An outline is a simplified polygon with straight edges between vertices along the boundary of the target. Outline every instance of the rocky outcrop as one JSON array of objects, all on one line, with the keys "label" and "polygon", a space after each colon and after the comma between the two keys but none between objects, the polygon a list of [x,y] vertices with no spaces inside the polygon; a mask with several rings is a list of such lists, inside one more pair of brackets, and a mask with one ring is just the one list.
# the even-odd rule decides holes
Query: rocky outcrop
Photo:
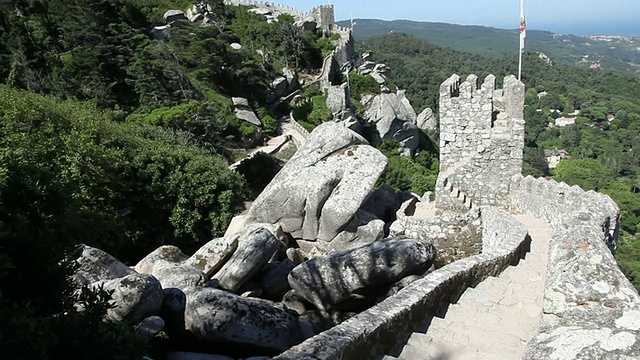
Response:
[{"label": "rocky outcrop", "polygon": [[341,113],[346,110],[349,105],[349,98],[347,85],[346,83],[341,85],[331,86],[327,89],[327,98],[326,102],[327,106],[331,112],[335,117]]},{"label": "rocky outcrop", "polygon": [[240,287],[265,266],[277,251],[281,249],[281,244],[269,230],[263,228],[259,228],[239,238],[238,243],[238,248],[233,254],[227,263],[214,275],[212,279],[221,288],[235,293]]},{"label": "rocky outcrop", "polygon": [[232,99],[234,107],[235,114],[238,119],[242,120],[257,126],[261,126],[262,125],[260,120],[250,106],[247,99],[238,97],[233,97]]},{"label": "rocky outcrop", "polygon": [[184,261],[188,258],[178,247],[171,245],[166,245],[160,247],[149,254],[144,258],[137,263],[134,268],[137,272],[144,274],[152,274],[155,266],[159,261],[163,261],[171,263],[180,263]]},{"label": "rocky outcrop", "polygon": [[102,280],[109,280],[123,277],[133,273],[134,271],[112,256],[99,249],[85,245],[81,245],[72,256],[72,260],[76,263],[78,267],[73,275],[73,280],[79,285],[87,285]]},{"label": "rocky outcrop", "polygon": [[324,359],[331,360],[380,358],[382,354],[388,353],[406,333],[414,332],[417,326],[423,325],[425,319],[434,314],[439,305],[457,298],[468,286],[472,286],[490,276],[496,276],[506,268],[515,263],[528,251],[529,241],[526,228],[502,210],[483,208],[483,217],[487,217],[484,223],[491,224],[491,228],[486,229],[489,236],[485,241],[496,245],[490,253],[475,255],[437,269],[409,285],[397,294],[360,313],[336,326],[313,337],[275,357],[274,360],[315,359]]},{"label": "rocky outcrop", "polygon": [[107,291],[113,292],[112,297],[114,307],[110,308],[107,312],[107,318],[116,321],[126,320],[136,324],[148,316],[155,315],[159,309],[162,302],[162,289],[159,281],[151,275],[137,273],[104,251],[85,245],[81,245],[71,258],[78,266],[72,277],[79,286],[85,285],[94,288],[102,288]]},{"label": "rocky outcrop", "polygon": [[188,17],[185,16],[185,12],[181,10],[177,10],[173,9],[175,10],[169,10],[164,13],[163,17],[166,23],[170,23],[176,21],[184,20]]},{"label": "rocky outcrop", "polygon": [[425,272],[432,264],[436,255],[436,250],[432,245],[419,240],[396,238],[389,238],[350,250],[314,258],[296,267],[289,276],[289,282],[293,290],[319,309],[348,309],[363,306],[357,302],[370,300],[372,295],[405,276]]},{"label": "rocky outcrop", "polygon": [[438,125],[437,120],[431,108],[426,108],[417,116],[416,125],[418,128],[424,131],[429,134],[432,134],[438,131]]},{"label": "rocky outcrop", "polygon": [[120,278],[98,281],[90,285],[95,288],[102,288],[107,291],[112,292],[112,299],[114,307],[107,310],[107,318],[113,321],[121,321],[125,320],[132,323],[138,323],[145,318],[157,314],[162,304],[163,297],[161,283],[151,275],[133,273]]},{"label": "rocky outcrop", "polygon": [[188,258],[179,248],[170,245],[160,247],[141,260],[134,268],[139,273],[152,275],[159,280],[163,288],[191,286],[204,286],[207,280],[204,273],[199,269],[185,262]]},{"label": "rocky outcrop", "polygon": [[217,289],[200,287],[191,287],[184,290],[186,296],[185,325],[186,330],[201,340],[215,344],[220,342],[224,342],[241,346],[248,346],[263,350],[269,354],[275,354],[283,351],[302,340],[297,318],[289,313],[276,307],[270,302],[265,300],[245,298]]},{"label": "rocky outcrop", "polygon": [[181,264],[162,261],[155,265],[152,275],[159,280],[163,288],[169,288],[174,287],[179,288],[183,288],[187,286],[204,286],[208,283],[204,273],[194,267],[187,264]]},{"label": "rocky outcrop", "polygon": [[351,221],[327,246],[328,251],[341,251],[356,248],[368,244],[383,238],[385,233],[385,222],[369,212],[362,210],[358,210]]},{"label": "rocky outcrop", "polygon": [[248,213],[248,219],[255,222],[280,223],[284,231],[299,239],[330,241],[347,225],[386,166],[386,157],[373,147],[369,146],[364,138],[352,131],[338,124],[325,122],[314,130],[304,144],[253,203]]},{"label": "rocky outcrop", "polygon": [[238,248],[238,236],[225,236],[225,237],[213,239],[196,251],[190,258],[186,260],[186,263],[202,271],[208,279],[224,265],[224,264]]},{"label": "rocky outcrop", "polygon": [[417,118],[415,111],[406,97],[403,90],[396,93],[384,93],[376,95],[365,103],[365,118],[370,122],[375,124],[377,130],[381,140],[388,139],[394,139],[400,142],[400,146],[399,150],[402,155],[409,156],[413,156],[418,148],[419,142],[419,133],[415,125]]}]

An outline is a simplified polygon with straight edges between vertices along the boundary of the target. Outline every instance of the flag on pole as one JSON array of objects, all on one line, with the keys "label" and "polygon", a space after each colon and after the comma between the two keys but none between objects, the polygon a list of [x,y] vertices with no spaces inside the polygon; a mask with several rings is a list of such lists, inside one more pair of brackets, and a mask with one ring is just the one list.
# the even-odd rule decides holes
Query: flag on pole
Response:
[{"label": "flag on pole", "polygon": [[524,10],[524,0],[520,0],[520,38],[519,55],[518,76],[518,80],[521,80],[522,66],[522,59],[524,47],[524,42],[526,35],[526,26]]},{"label": "flag on pole", "polygon": [[523,51],[524,47],[524,42],[526,35],[526,26],[524,10],[524,0],[521,0],[520,9],[520,51]]}]

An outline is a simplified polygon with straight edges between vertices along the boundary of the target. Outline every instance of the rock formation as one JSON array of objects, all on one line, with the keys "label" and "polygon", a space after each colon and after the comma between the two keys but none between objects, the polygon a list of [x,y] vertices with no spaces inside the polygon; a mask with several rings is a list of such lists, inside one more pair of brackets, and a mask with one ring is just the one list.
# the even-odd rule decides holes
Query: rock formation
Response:
[{"label": "rock formation", "polygon": [[289,282],[294,291],[321,310],[336,308],[350,309],[354,305],[347,302],[367,301],[371,299],[370,295],[377,292],[408,275],[423,273],[432,265],[436,254],[435,249],[432,245],[418,240],[408,239],[392,239],[378,241],[353,249],[315,258],[304,263],[294,269],[289,276]]},{"label": "rock formation", "polygon": [[325,123],[315,129],[304,144],[253,203],[248,213],[250,221],[275,224],[280,223],[284,231],[299,239],[328,242],[337,236],[349,222],[373,186],[386,165],[386,158],[379,151],[367,144],[366,140],[349,129],[334,123]]},{"label": "rock formation", "polygon": [[368,121],[374,123],[381,140],[388,139],[394,139],[400,142],[399,152],[405,156],[413,157],[419,145],[419,134],[416,125],[417,117],[415,112],[409,101],[406,97],[404,91],[399,91],[396,93],[384,93],[376,95],[365,103],[366,112],[365,117]]},{"label": "rock formation", "polygon": [[302,340],[297,318],[289,313],[276,307],[271,303],[265,300],[244,298],[218,289],[202,287],[185,288],[186,301],[185,316],[185,326],[186,330],[200,339],[210,343],[230,342],[238,345],[251,346],[265,350],[269,354],[278,353],[283,351]]}]

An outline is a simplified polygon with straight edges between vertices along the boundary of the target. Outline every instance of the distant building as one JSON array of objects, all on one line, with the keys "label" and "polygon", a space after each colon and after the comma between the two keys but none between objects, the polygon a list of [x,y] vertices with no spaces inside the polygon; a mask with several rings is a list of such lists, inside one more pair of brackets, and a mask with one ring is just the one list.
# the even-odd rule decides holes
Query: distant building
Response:
[{"label": "distant building", "polygon": [[611,114],[610,114],[606,116],[608,117],[607,118],[608,122],[610,122],[614,120],[615,120],[615,115]]},{"label": "distant building", "polygon": [[546,160],[549,168],[550,169],[556,168],[558,164],[562,159],[571,157],[570,156],[570,154],[564,149],[559,149],[561,150],[556,149],[552,150],[546,149],[544,151]]},{"label": "distant building", "polygon": [[576,118],[571,118],[562,117],[555,119],[555,125],[559,127],[564,127],[570,125],[574,125],[575,123]]}]

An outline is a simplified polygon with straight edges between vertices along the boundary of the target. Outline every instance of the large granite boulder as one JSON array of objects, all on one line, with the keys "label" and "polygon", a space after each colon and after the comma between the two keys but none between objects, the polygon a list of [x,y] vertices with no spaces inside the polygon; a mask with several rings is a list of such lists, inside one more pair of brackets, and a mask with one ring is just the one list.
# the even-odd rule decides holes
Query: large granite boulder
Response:
[{"label": "large granite boulder", "polygon": [[151,275],[137,273],[104,251],[82,244],[73,255],[72,259],[78,266],[72,277],[78,286],[88,286],[92,288],[101,288],[107,291],[113,291],[112,298],[114,307],[108,309],[106,317],[114,321],[129,321],[133,323],[139,323],[142,319],[156,314],[160,307],[162,300],[162,289],[159,281]]},{"label": "large granite boulder", "polygon": [[204,273],[194,267],[187,264],[167,262],[168,261],[162,261],[155,264],[152,275],[159,280],[163,288],[182,288],[186,286],[204,286],[208,283]]},{"label": "large granite boulder", "polygon": [[112,292],[113,307],[107,310],[107,318],[114,321],[121,321],[125,320],[133,323],[137,323],[150,316],[157,314],[161,307],[163,299],[163,294],[161,284],[154,276],[144,274],[133,273],[124,277],[108,280],[99,281],[91,284],[92,287],[99,288]]},{"label": "large granite boulder", "polygon": [[349,100],[348,89],[345,83],[341,85],[332,86],[327,89],[327,97],[326,104],[329,109],[334,116],[336,116],[345,110],[346,110],[349,105]]},{"label": "large granite boulder", "polygon": [[401,143],[400,152],[404,155],[411,154],[415,154],[419,144],[419,133],[416,126],[417,116],[409,101],[406,97],[404,91],[399,90],[397,93],[385,93],[379,94],[368,100],[365,105],[365,117],[370,122],[374,123],[381,139],[393,139],[397,140]]},{"label": "large granite boulder", "polygon": [[159,280],[163,288],[191,286],[204,286],[207,280],[204,273],[190,264],[185,262],[189,257],[184,254],[179,248],[171,245],[166,245],[160,247],[152,252],[136,264],[134,268],[138,273],[152,275]]},{"label": "large granite boulder", "polygon": [[217,238],[210,241],[197,250],[185,263],[194,267],[204,272],[208,279],[223,266],[237,249],[238,247],[238,236],[224,236],[226,237]]},{"label": "large granite boulder", "polygon": [[385,168],[387,161],[386,157],[376,149],[370,146],[362,136],[336,123],[324,123],[313,131],[302,146],[253,203],[247,215],[251,221],[275,224],[280,223],[284,231],[299,239],[331,241],[347,225]]},{"label": "large granite boulder", "polygon": [[408,275],[423,273],[434,263],[436,251],[433,245],[419,240],[399,238],[388,238],[357,248],[314,258],[296,267],[289,275],[289,282],[293,290],[321,310],[333,309],[344,310],[349,310],[375,300],[377,294],[393,283]]},{"label": "large granite boulder", "polygon": [[343,251],[359,247],[381,239],[384,237],[384,231],[385,223],[374,215],[364,210],[358,210],[351,222],[346,226],[344,230],[333,239],[327,247],[328,251]]},{"label": "large granite boulder", "polygon": [[399,150],[400,155],[411,158],[415,156],[420,144],[420,135],[418,129],[414,123],[408,122],[404,122],[401,129],[399,129],[394,133],[393,138],[398,141],[400,145]]},{"label": "large granite boulder", "polygon": [[426,108],[417,116],[416,125],[418,128],[429,134],[432,134],[438,131],[438,123],[436,118],[431,108]]},{"label": "large granite boulder", "polygon": [[152,316],[142,320],[142,322],[135,327],[135,332],[139,339],[145,343],[149,342],[158,334],[163,330],[165,326],[165,322],[161,317],[157,316]]},{"label": "large granite boulder", "polygon": [[114,257],[107,253],[99,249],[82,244],[75,252],[71,258],[78,266],[71,278],[79,285],[88,285],[98,281],[115,279],[123,277],[134,273],[134,271]]},{"label": "large granite boulder", "polygon": [[287,87],[287,79],[283,76],[278,76],[278,77],[274,79],[271,83],[271,88],[274,92],[276,97],[280,98],[285,95],[286,95]]},{"label": "large granite boulder", "polygon": [[232,100],[234,107],[235,114],[238,119],[242,120],[257,126],[261,126],[262,124],[260,120],[257,116],[246,98],[234,97],[233,96]]},{"label": "large granite boulder", "polygon": [[233,254],[229,260],[212,278],[217,283],[220,288],[233,292],[237,291],[238,289],[265,266],[273,256],[277,252],[281,249],[281,242],[267,229],[261,227],[239,237],[238,244],[238,248]]},{"label": "large granite boulder", "polygon": [[165,245],[158,248],[149,254],[135,265],[134,269],[139,273],[148,274],[152,274],[155,264],[161,261],[172,263],[180,263],[189,258],[177,247],[172,245]]},{"label": "large granite boulder", "polygon": [[288,276],[295,266],[294,262],[289,259],[284,259],[284,260],[267,264],[263,269],[259,281],[259,285],[262,295],[261,297],[267,299],[275,301],[280,301],[283,297],[290,289],[288,281]]},{"label": "large granite boulder", "polygon": [[199,340],[212,343],[223,342],[239,346],[260,349],[268,353],[267,355],[279,353],[298,343],[302,340],[297,317],[293,316],[288,312],[275,307],[273,303],[266,300],[245,298],[218,289],[201,287],[191,287],[184,290],[186,297],[185,320],[185,328]]},{"label": "large granite boulder", "polygon": [[180,10],[177,10],[173,9],[174,10],[169,10],[164,13],[163,17],[166,23],[170,23],[176,21],[185,20],[186,18],[184,11]]}]

